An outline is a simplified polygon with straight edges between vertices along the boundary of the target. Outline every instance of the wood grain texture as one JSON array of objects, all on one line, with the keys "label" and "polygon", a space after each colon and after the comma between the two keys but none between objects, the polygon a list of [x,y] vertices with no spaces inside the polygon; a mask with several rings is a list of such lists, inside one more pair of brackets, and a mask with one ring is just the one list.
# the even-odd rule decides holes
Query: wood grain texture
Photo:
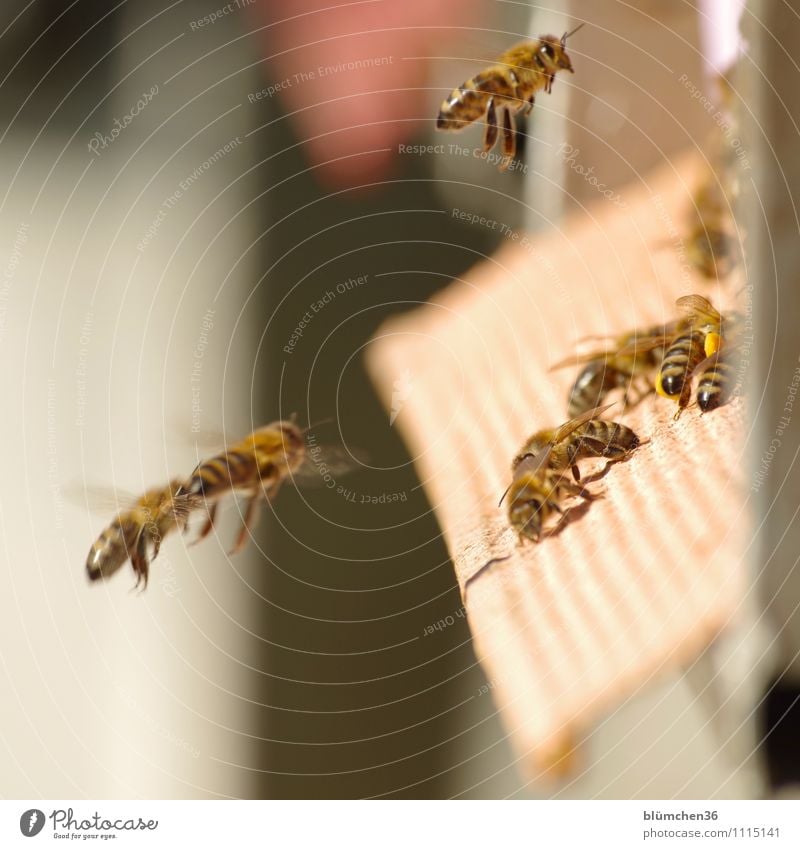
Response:
[{"label": "wood grain texture", "polygon": [[[470,584],[465,602],[477,654],[508,732],[530,774],[548,768],[579,732],[656,676],[694,658],[737,612],[744,590],[744,559],[750,537],[744,476],[744,406],[741,398],[701,418],[695,406],[673,422],[674,404],[653,395],[619,418],[649,442],[589,487],[605,497],[586,506],[577,499],[562,530],[537,544],[519,544],[497,502],[510,481],[510,460],[530,433],[566,420],[566,394],[577,370],[549,371],[550,364],[566,357],[587,334],[614,334],[670,319],[676,297],[696,290],[724,308],[741,285],[736,279],[711,287],[686,268],[678,235],[697,169],[696,161],[684,158],[623,192],[624,206],[602,200],[568,222],[527,238],[521,235],[427,305],[385,324],[367,350],[367,366],[386,405],[391,406],[392,377],[408,370],[414,387],[397,418],[453,558],[460,587],[490,559],[504,557]],[[603,462],[585,467],[588,474],[603,469]]]}]

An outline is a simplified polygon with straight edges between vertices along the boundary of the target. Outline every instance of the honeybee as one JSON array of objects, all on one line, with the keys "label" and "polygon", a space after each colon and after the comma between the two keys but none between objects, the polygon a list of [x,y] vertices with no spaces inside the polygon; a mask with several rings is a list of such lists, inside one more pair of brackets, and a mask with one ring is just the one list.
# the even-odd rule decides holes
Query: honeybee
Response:
[{"label": "honeybee", "polygon": [[[335,450],[326,448],[323,454],[324,460],[317,460],[318,447],[309,450],[305,436],[306,432],[291,421],[277,421],[258,429],[212,458],[201,462],[175,495],[187,511],[202,509],[208,514],[196,542],[204,539],[213,529],[219,503],[226,494],[241,492],[248,498],[243,523],[230,553],[235,554],[244,547],[249,532],[256,524],[262,498],[273,499],[285,479],[290,478],[306,483],[321,483],[323,473],[343,474],[352,470],[354,464],[345,459],[337,458]],[[318,468],[311,466],[312,453]]]},{"label": "honeybee", "polygon": [[707,279],[716,279],[725,277],[731,272],[740,259],[736,240],[733,235],[733,220],[726,199],[717,183],[716,176],[712,175],[695,193],[693,210],[691,218],[693,223],[686,239],[687,260]]},{"label": "honeybee", "polygon": [[258,429],[217,455],[198,464],[192,474],[176,493],[179,500],[194,510],[201,506],[207,510],[207,518],[197,541],[206,537],[213,528],[219,502],[224,496],[235,491],[244,492],[248,497],[243,523],[231,553],[236,553],[244,546],[249,530],[256,522],[262,496],[273,499],[283,480],[304,463],[306,444],[303,431],[291,421],[277,421]]},{"label": "honeybee", "polygon": [[[569,392],[568,401],[568,416],[575,417],[602,404],[609,393],[616,389],[625,388],[625,404],[629,401],[629,393],[635,380],[650,374],[658,368],[669,339],[679,328],[681,322],[674,322],[668,325],[660,325],[628,332],[616,338],[608,348],[568,358],[552,366],[551,371],[568,365],[585,363]],[[644,390],[636,400],[640,400],[648,390]]]},{"label": "honeybee", "polygon": [[502,157],[499,168],[505,171],[513,160],[516,150],[516,138],[514,114],[528,115],[533,107],[536,93],[540,91],[550,93],[555,75],[562,70],[574,71],[566,49],[566,40],[581,28],[582,24],[560,38],[550,35],[516,45],[499,56],[496,62],[456,88],[441,105],[437,120],[437,129],[444,131],[458,131],[486,115],[486,121],[483,148],[486,153],[495,146],[502,125]]},{"label": "honeybee", "polygon": [[732,336],[739,321],[738,313],[730,313],[726,316],[721,315],[706,298],[695,294],[679,298],[676,302],[678,309],[683,312],[687,323],[686,328],[671,341],[662,361],[656,380],[656,390],[659,395],[677,401],[678,406],[675,416],[676,420],[691,399],[692,378],[699,365],[720,350],[726,337]]},{"label": "honeybee", "polygon": [[129,558],[136,577],[136,586],[147,586],[150,562],[158,555],[164,537],[175,529],[183,529],[188,515],[188,506],[175,496],[183,483],[179,480],[173,480],[165,487],[153,488],[144,493],[131,509],[121,512],[103,531],[91,547],[86,563],[87,574],[92,581],[112,576]]},{"label": "honeybee", "polygon": [[[560,504],[566,495],[577,495],[589,501],[594,497],[579,485],[580,473],[577,464],[581,459],[605,457],[615,462],[625,459],[640,443],[638,436],[626,425],[598,418],[612,404],[590,410],[555,429],[547,429],[536,432],[528,439],[512,462],[513,480],[503,498],[508,497],[508,512],[509,524],[519,535],[521,539],[540,540],[543,526],[552,513],[563,513]],[[567,479],[567,470],[571,470],[574,480]]]},{"label": "honeybee", "polygon": [[729,274],[737,264],[739,257],[736,242],[727,228],[713,219],[705,218],[688,234],[686,248],[688,261],[705,277],[709,279],[723,278]]},{"label": "honeybee", "polygon": [[722,108],[719,114],[726,120],[716,128],[709,138],[707,159],[712,163],[695,189],[688,215],[687,256],[690,263],[705,277],[711,280],[726,277],[741,259],[741,250],[736,236],[738,228],[732,210],[739,196],[740,190],[736,149],[730,143],[731,134],[739,135],[735,108],[736,98],[729,79],[723,75],[717,75],[714,81]]},{"label": "honeybee", "polygon": [[715,409],[725,403],[731,396],[736,388],[737,368],[739,353],[735,345],[727,345],[722,349],[718,351],[699,364],[696,370],[698,381],[696,396],[697,403],[702,413]]}]

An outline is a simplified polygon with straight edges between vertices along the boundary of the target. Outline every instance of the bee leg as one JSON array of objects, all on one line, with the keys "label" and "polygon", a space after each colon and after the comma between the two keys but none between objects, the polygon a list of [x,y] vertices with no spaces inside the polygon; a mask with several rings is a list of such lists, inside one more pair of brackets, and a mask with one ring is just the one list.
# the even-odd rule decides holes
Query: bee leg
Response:
[{"label": "bee leg", "polygon": [[232,555],[238,553],[246,544],[248,535],[251,529],[256,523],[260,506],[260,493],[255,493],[250,498],[247,505],[242,526],[237,537],[233,548],[229,553]]},{"label": "bee leg", "polygon": [[190,511],[187,509],[185,513],[176,512],[176,527],[181,533],[186,534],[189,532],[189,525]]},{"label": "bee leg", "polygon": [[199,535],[192,543],[192,545],[196,544],[205,538],[210,533],[213,528],[219,501],[214,501],[208,509],[208,516]]},{"label": "bee leg", "polygon": [[679,402],[678,406],[674,415],[673,416],[673,421],[678,421],[683,411],[689,406],[688,403],[682,404]]},{"label": "bee leg", "polygon": [[541,538],[541,534],[532,532],[531,531],[529,536],[525,534],[520,533],[518,537],[518,546],[523,547],[531,540],[537,544]]},{"label": "bee leg", "polygon": [[[266,484],[266,495],[271,502],[276,497],[282,483],[283,479],[278,476],[272,483]],[[262,483],[266,483],[265,482],[262,478]]]},{"label": "bee leg", "polygon": [[158,532],[152,536],[153,542],[153,549],[152,560],[156,559],[160,551],[160,546],[162,541],[162,537]]},{"label": "bee leg", "polygon": [[490,98],[487,110],[485,131],[483,147],[484,152],[490,151],[494,146],[497,140],[499,128],[497,122],[497,116],[494,98]]},{"label": "bee leg", "polygon": [[580,482],[580,471],[577,465],[576,460],[581,450],[585,445],[585,440],[582,439],[577,442],[570,445],[567,449],[567,462],[571,469],[573,477],[576,482]]},{"label": "bee leg", "polygon": [[503,109],[503,134],[502,139],[503,155],[503,159],[500,164],[500,170],[506,170],[513,160],[516,150],[516,138],[513,118],[509,109]]},{"label": "bee leg", "polygon": [[534,104],[534,96],[532,93],[529,98],[523,103],[523,105],[519,111],[519,114],[523,117],[527,117],[531,112],[533,108]]},{"label": "bee leg", "polygon": [[149,560],[147,550],[147,537],[145,533],[140,533],[135,549],[132,553],[131,558],[131,564],[136,575],[136,582],[133,589],[141,588],[143,592],[147,587],[149,575]]},{"label": "bee leg", "polygon": [[563,481],[562,485],[567,493],[571,495],[580,497],[587,501],[597,500],[603,498],[602,493],[593,493],[581,486],[579,486],[568,481]]},{"label": "bee leg", "polygon": [[678,399],[678,404],[677,409],[672,419],[676,421],[679,419],[682,412],[689,404],[691,397],[691,380],[689,375],[683,387],[680,395]]}]

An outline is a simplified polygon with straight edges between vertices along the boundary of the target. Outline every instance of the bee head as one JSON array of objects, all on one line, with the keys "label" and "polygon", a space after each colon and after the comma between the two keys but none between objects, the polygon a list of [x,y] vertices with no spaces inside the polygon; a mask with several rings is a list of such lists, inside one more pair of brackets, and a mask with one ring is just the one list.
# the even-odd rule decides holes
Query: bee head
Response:
[{"label": "bee head", "polygon": [[550,73],[554,73],[561,70],[568,70],[573,72],[571,62],[564,48],[563,40],[554,35],[547,35],[540,38],[539,49],[539,54],[543,61],[545,66]]},{"label": "bee head", "polygon": [[512,528],[523,538],[538,542],[540,538],[543,520],[543,502],[537,498],[521,502],[517,501],[509,508],[509,522]]},{"label": "bee head", "polygon": [[546,481],[538,474],[529,472],[526,465],[537,458],[530,454],[520,463],[508,492],[508,513],[510,526],[522,537],[535,541],[539,540],[543,524],[550,512],[549,497],[552,493]]},{"label": "bee head", "polygon": [[542,40],[542,45],[540,49],[544,54],[555,65],[557,69],[563,70],[567,70],[574,73],[570,58],[566,52],[566,41],[585,25],[581,24],[572,30],[564,33],[559,40],[554,36],[545,36]]},{"label": "bee head", "polygon": [[306,444],[305,437],[305,431],[302,429],[293,421],[282,420],[273,423],[269,427],[273,428],[280,432],[281,436],[283,449],[286,456],[292,465],[292,461],[301,461],[305,455]]}]

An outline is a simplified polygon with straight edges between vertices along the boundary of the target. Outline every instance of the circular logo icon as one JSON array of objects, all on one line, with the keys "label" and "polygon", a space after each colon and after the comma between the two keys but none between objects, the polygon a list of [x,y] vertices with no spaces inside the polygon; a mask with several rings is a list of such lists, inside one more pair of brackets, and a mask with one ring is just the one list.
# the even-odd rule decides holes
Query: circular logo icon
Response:
[{"label": "circular logo icon", "polygon": [[45,821],[45,817],[44,812],[36,808],[25,811],[20,818],[20,829],[22,834],[26,836],[31,837],[38,835],[44,827]]}]

